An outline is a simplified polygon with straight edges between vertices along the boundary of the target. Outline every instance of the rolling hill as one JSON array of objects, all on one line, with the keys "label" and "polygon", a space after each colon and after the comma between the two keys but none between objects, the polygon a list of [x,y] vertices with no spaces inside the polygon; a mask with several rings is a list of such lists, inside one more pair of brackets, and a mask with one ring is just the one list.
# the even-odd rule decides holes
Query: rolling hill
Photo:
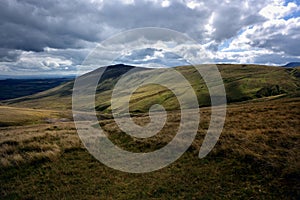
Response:
[{"label": "rolling hill", "polygon": [[[300,75],[299,68],[290,68],[248,65],[218,65],[226,88],[227,98],[231,103],[227,108],[226,121],[220,138],[213,150],[204,159],[198,159],[199,152],[211,120],[211,107],[200,108],[200,119],[197,135],[192,144],[178,160],[163,169],[143,174],[130,174],[109,168],[90,155],[79,138],[71,113],[72,93],[74,80],[65,83],[45,91],[24,97],[2,101],[0,112],[0,199],[179,199],[299,199],[300,195],[299,119],[300,113],[299,81]],[[122,130],[109,114],[99,114],[99,123],[110,140],[122,149],[133,152],[150,152],[161,148],[169,143],[179,129],[181,116],[176,99],[169,90],[154,84],[141,87],[132,95],[130,109],[137,114],[132,115],[133,121],[142,126],[149,122],[149,117],[143,113],[154,103],[161,103],[167,109],[176,111],[169,112],[165,126],[154,136],[147,138],[132,137]],[[97,110],[106,113],[110,113],[110,98],[112,90],[123,74],[133,69],[138,70],[125,82],[129,86],[139,82],[141,76],[151,78],[153,70],[123,65],[116,65],[107,68],[97,87],[96,104]],[[200,106],[209,105],[210,102],[206,86],[195,68],[188,66],[174,68],[186,77],[196,92]],[[105,68],[100,68],[83,76],[88,79]],[[177,88],[182,86],[180,81],[174,80],[174,84]],[[156,73],[160,74],[169,69],[158,69]],[[168,77],[164,77],[161,81],[168,81]],[[184,90],[181,95],[185,95]]]},{"label": "rolling hill", "polygon": [[[256,65],[243,65],[222,64],[217,65],[222,76],[226,91],[228,103],[265,98],[287,96],[299,96],[300,92],[300,68],[292,68],[276,67]],[[12,106],[45,109],[71,109],[72,97],[72,92],[74,81],[73,80],[45,91],[28,96],[2,101],[3,104]],[[145,68],[137,68],[125,65],[115,65],[107,67],[100,80],[97,88],[96,103],[96,110],[106,113],[111,112],[110,101],[112,92],[115,85],[123,74],[133,69],[137,69],[134,76],[127,83],[129,86],[139,82],[139,77],[147,77],[151,78],[153,74],[152,70]],[[167,110],[174,110],[179,109],[179,105],[175,97],[171,91],[164,87],[152,84],[141,87],[136,90],[131,97],[130,102],[130,110],[133,112],[146,112],[153,104],[158,103],[164,105]],[[187,79],[197,94],[198,100],[200,106],[210,106],[210,97],[206,86],[203,80],[195,68],[191,66],[180,66],[175,68],[179,72]],[[105,69],[100,68],[83,76],[87,77]],[[157,74],[165,73],[168,69],[155,69]],[[178,87],[181,87],[181,83],[177,82]],[[198,67],[203,67],[203,65],[199,65]]]}]

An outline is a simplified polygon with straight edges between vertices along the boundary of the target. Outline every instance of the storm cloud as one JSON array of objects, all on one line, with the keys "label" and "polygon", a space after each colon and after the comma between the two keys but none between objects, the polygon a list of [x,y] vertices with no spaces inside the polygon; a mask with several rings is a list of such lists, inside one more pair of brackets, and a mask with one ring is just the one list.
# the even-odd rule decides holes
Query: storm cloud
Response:
[{"label": "storm cloud", "polygon": [[[2,0],[0,6],[0,71],[4,73],[25,72],[51,72],[55,73],[68,72],[72,69],[76,69],[88,54],[97,44],[113,35],[133,28],[152,27],[159,27],[172,29],[186,34],[211,51],[212,58],[217,62],[233,62],[238,63],[247,61],[256,63],[267,62],[262,58],[265,54],[271,60],[267,63],[276,64],[284,64],[289,57],[292,61],[300,61],[300,50],[298,44],[300,40],[300,27],[299,2],[297,1],[269,0],[265,1],[253,0],[240,1],[236,0],[216,1],[176,0],[172,1],[164,0],[75,0]],[[127,56],[122,58],[128,62],[132,59],[132,64],[140,64],[147,65],[147,61],[159,64],[160,58],[178,59],[165,52],[161,54],[147,51],[141,51],[140,58]],[[168,66],[178,64],[178,62],[166,59],[160,64]],[[272,63],[272,59],[277,61]]]}]

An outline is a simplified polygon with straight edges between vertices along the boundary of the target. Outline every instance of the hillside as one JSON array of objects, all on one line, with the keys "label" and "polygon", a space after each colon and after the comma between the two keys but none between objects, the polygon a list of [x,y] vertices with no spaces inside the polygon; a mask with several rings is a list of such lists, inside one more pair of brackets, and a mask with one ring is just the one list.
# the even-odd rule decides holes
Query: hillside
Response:
[{"label": "hillside", "polygon": [[[231,65],[223,64],[218,66],[224,82],[227,95],[227,100],[229,103],[249,100],[253,100],[266,97],[293,96],[298,96],[300,91],[300,68],[291,68],[275,67],[255,65]],[[74,81],[70,81],[61,85],[45,91],[32,95],[10,100],[2,101],[3,104],[21,107],[48,109],[71,109],[71,104],[72,92]],[[172,110],[180,108],[173,94],[166,88],[155,85],[148,85],[137,90],[131,98],[130,109],[133,112],[146,112],[153,103],[159,103],[165,106],[166,110]],[[119,65],[115,65],[107,68],[102,77],[97,88],[96,103],[96,110],[103,112],[110,112],[110,101],[113,88],[121,76],[128,71],[134,68],[133,66]],[[175,67],[175,69],[182,73],[190,83],[196,92],[200,106],[206,106],[210,105],[210,99],[206,85],[195,68],[190,66]],[[152,71],[146,68],[138,68],[137,75],[128,81],[128,85],[132,85],[139,81],[137,77],[141,76],[145,77],[153,75]],[[157,75],[166,71],[169,69],[157,69]],[[104,68],[100,68],[95,71],[89,73],[83,76],[88,76]],[[180,82],[177,82],[178,87],[181,87]]]},{"label": "hillside", "polygon": [[[299,118],[300,99],[299,94],[299,68],[289,68],[249,65],[218,65],[224,81],[229,102],[225,123],[220,137],[215,147],[205,158],[199,160],[199,150],[207,133],[211,117],[211,107],[204,107],[210,103],[207,88],[194,67],[184,66],[175,68],[187,78],[196,91],[200,105],[200,122],[195,140],[183,155],[173,163],[163,169],[143,174],[130,174],[111,169],[93,157],[82,144],[73,121],[71,107],[73,80],[48,90],[32,95],[15,99],[2,101],[0,109],[0,199],[250,199],[299,199],[300,195]],[[120,129],[113,117],[109,114],[112,89],[123,74],[134,68],[133,66],[118,65],[108,67],[97,87],[96,106],[97,110],[103,112],[98,115],[99,123],[105,134],[113,143],[125,150],[133,152],[150,152],[166,146],[174,137],[180,127],[181,111],[176,111],[178,103],[170,91],[158,85],[149,85],[138,89],[131,98],[130,110],[135,113],[132,118],[136,123],[142,126],[149,123],[149,117],[143,113],[154,103],[161,103],[169,110],[165,126],[155,135],[148,138],[140,138],[132,137]],[[139,82],[139,76],[151,78],[151,69],[138,68],[137,72],[125,83],[129,86]],[[95,71],[83,76],[88,78],[100,71]],[[181,87],[181,82],[174,80],[174,86]],[[158,69],[159,74],[169,69]],[[167,77],[161,81],[168,81]]]},{"label": "hillside", "polygon": [[0,127],[16,126],[20,126],[30,124],[37,124],[45,122],[60,121],[70,121],[72,117],[71,112],[71,111],[67,112],[46,110],[42,110],[26,108],[18,108],[14,107],[0,106]]},{"label": "hillside", "polygon": [[[73,122],[58,122],[6,127],[0,129],[0,199],[250,199],[300,199],[300,181],[299,114],[300,98],[283,98],[271,101],[251,102],[236,104],[228,106],[226,122],[221,137],[211,153],[203,159],[198,158],[199,150],[207,130],[210,118],[210,108],[201,108],[201,120],[197,136],[190,148],[174,163],[160,170],[143,174],[130,174],[111,169],[92,157],[83,146],[78,136]],[[114,143],[126,150],[134,152],[143,152],[152,151],[166,145],[174,136],[179,124],[180,112],[171,112],[165,127],[162,131],[153,137],[145,139],[132,138],[120,130],[113,119],[100,120],[100,123],[105,132]],[[142,124],[147,123],[147,118],[141,115],[134,118],[137,123]],[[36,114],[29,110],[31,115],[21,115],[29,120],[35,121]],[[7,108],[6,112],[20,113],[24,109],[11,109]],[[12,122],[19,119],[11,118]]]}]

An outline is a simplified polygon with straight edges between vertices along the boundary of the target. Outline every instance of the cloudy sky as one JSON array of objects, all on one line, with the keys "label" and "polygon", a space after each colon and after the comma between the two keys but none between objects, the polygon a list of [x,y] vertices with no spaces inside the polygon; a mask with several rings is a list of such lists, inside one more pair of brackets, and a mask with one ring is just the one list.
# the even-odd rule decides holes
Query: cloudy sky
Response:
[{"label": "cloudy sky", "polygon": [[[32,75],[55,74],[74,74],[80,67],[86,56],[100,43],[115,34],[135,28],[152,27],[168,28],[182,33],[192,38],[207,51],[212,61],[218,63],[252,63],[278,65],[293,61],[300,61],[300,0],[294,0],[212,0],[208,1],[192,0],[49,0],[1,0],[0,9],[0,75],[14,75],[21,74]],[[148,66],[171,66],[182,64],[177,55],[150,47],[122,55],[115,61],[130,64]]]}]

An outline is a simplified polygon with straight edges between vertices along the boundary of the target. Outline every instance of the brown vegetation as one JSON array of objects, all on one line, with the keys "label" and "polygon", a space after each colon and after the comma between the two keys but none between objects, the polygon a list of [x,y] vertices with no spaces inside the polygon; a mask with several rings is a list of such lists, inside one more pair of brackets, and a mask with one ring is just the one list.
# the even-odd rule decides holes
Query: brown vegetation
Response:
[{"label": "brown vegetation", "polygon": [[[167,167],[152,173],[137,175],[124,173],[110,169],[91,157],[83,147],[78,137],[73,122],[40,123],[35,125],[0,127],[0,193],[1,199],[21,198],[34,199],[43,198],[76,199],[176,199],[226,199],[239,198],[271,199],[275,198],[296,199],[300,197],[300,139],[299,114],[300,98],[284,98],[275,100],[267,100],[230,105],[228,109],[226,121],[221,137],[212,152],[204,159],[198,159],[198,153],[210,120],[210,108],[201,108],[201,121],[196,139],[188,150],[179,160]],[[179,119],[179,112],[173,111],[168,114],[168,122],[162,131],[157,135],[148,139],[134,139],[119,130],[113,119],[103,119],[99,123],[106,131],[111,140],[124,149],[137,152],[145,152],[160,148],[169,142],[174,136],[177,130]],[[134,115],[134,120],[140,124],[148,123],[148,117],[144,115]]]}]

